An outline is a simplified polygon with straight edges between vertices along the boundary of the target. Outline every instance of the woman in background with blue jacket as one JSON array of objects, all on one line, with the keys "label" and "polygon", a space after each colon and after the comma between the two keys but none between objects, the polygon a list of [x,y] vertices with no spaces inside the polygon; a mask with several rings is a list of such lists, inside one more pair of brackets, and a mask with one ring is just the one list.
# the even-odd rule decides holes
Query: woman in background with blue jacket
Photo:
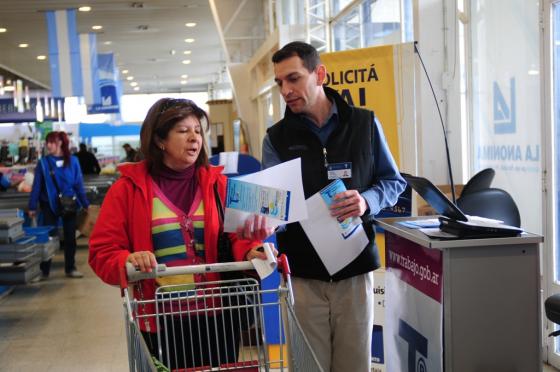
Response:
[{"label": "woman in background with blue jacket", "polygon": [[[36,216],[38,204],[43,214],[43,225],[51,225],[56,226],[60,215],[64,233],[65,271],[67,277],[80,278],[84,275],[77,270],[75,263],[76,241],[75,235],[76,231],[76,215],[61,216],[58,195],[60,193],[65,196],[75,196],[78,206],[87,209],[89,205],[83,186],[82,174],[78,159],[70,154],[68,137],[65,132],[53,131],[46,136],[46,146],[48,154],[39,161],[35,169],[34,178],[29,204],[29,215],[32,219]],[[41,263],[42,278],[48,278],[52,259]],[[52,177],[56,179],[56,185]]]}]

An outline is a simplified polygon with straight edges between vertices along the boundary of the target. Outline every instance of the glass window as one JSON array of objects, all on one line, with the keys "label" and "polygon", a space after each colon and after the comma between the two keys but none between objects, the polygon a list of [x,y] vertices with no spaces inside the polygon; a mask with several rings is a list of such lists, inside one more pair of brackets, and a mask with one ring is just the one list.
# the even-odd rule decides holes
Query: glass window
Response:
[{"label": "glass window", "polygon": [[[553,161],[556,165],[553,171],[555,173],[554,188],[556,195],[555,213],[557,217],[560,210],[559,202],[560,198],[559,194],[560,190],[560,173],[558,170],[558,164],[560,164],[560,105],[559,101],[560,95],[560,4],[554,3],[552,9],[552,49],[552,68],[553,80],[552,78],[553,94],[552,102],[553,116],[554,139],[552,142],[554,145],[554,156]],[[556,256],[555,261],[554,279],[557,284],[560,280],[560,249],[555,247]],[[556,236],[560,236],[560,218],[555,217],[556,225],[555,230]],[[560,343],[556,343],[555,351],[560,353]],[[558,242],[558,238],[554,239]]]},{"label": "glass window", "polygon": [[542,233],[541,182],[541,105],[540,101],[539,14],[538,2],[519,0],[474,0],[470,2],[470,13],[472,69],[471,85],[472,89],[472,149],[474,157],[474,172],[490,167],[497,171],[492,186],[504,189],[511,194],[520,211],[522,225],[526,230],[537,233]]},{"label": "glass window", "polygon": [[333,8],[331,13],[335,21],[332,23],[333,45],[333,51],[342,50],[413,41],[413,13],[412,0],[364,0],[338,18],[339,9],[335,6],[348,5],[347,1],[332,0],[331,4]]},{"label": "glass window", "polygon": [[361,28],[359,8],[354,8],[352,11],[333,24],[334,49],[335,51],[342,50],[361,48]]}]

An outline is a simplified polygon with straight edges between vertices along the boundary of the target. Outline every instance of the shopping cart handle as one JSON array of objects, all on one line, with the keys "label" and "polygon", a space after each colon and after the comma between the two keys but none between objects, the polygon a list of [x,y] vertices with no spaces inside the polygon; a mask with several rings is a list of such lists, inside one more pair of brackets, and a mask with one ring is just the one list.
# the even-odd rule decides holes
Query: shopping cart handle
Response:
[{"label": "shopping cart handle", "polygon": [[168,267],[164,264],[158,264],[152,272],[142,272],[127,261],[126,266],[126,271],[128,282],[130,283],[146,279],[152,279],[174,275],[193,274],[198,274],[212,272],[242,271],[245,270],[253,270],[254,268],[253,264],[249,261],[245,261],[241,262],[234,262],[180,266]]}]

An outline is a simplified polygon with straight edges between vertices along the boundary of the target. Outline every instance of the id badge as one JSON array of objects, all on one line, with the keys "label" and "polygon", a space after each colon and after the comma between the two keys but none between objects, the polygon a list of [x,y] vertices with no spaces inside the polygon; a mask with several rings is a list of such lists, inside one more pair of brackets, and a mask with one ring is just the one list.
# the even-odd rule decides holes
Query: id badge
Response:
[{"label": "id badge", "polygon": [[352,162],[344,162],[342,163],[335,163],[327,165],[328,177],[329,180],[339,179],[352,178]]}]

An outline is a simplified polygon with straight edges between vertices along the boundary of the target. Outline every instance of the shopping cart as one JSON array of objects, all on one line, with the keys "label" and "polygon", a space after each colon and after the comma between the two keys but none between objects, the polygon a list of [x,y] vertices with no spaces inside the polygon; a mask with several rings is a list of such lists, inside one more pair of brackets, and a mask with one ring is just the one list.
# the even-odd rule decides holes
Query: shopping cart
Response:
[{"label": "shopping cart", "polygon": [[[138,298],[132,298],[128,286],[139,286],[140,281],[179,275],[199,275],[210,272],[243,271],[254,270],[252,262],[239,262],[170,267],[160,265],[151,273],[141,273],[129,265],[121,274],[121,288],[123,293],[130,371],[239,371],[243,372],[266,371],[286,371],[313,372],[322,370],[295,316],[289,266],[285,255],[278,256],[278,269],[281,274],[279,287],[275,289],[261,289],[259,282],[252,278],[176,284],[159,286],[153,299],[143,299],[140,290]],[[265,311],[277,315],[281,345],[270,345],[266,338]],[[151,337],[144,337],[140,329],[141,322],[147,328],[155,323],[156,333]],[[146,314],[146,306],[154,310]]]}]

